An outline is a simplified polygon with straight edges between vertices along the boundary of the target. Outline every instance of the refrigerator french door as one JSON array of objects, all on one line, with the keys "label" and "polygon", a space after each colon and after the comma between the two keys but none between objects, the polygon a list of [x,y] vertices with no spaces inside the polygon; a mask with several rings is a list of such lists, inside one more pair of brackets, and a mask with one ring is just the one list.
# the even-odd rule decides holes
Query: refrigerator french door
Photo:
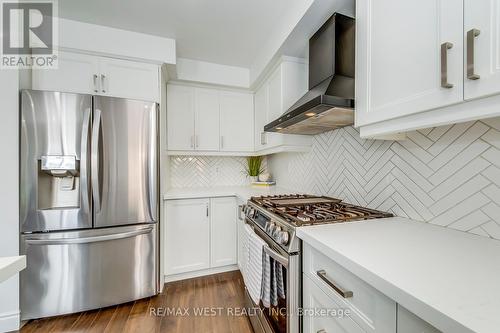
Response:
[{"label": "refrigerator french door", "polygon": [[152,102],[68,93],[25,90],[21,94],[21,171],[20,212],[21,252],[27,255],[27,267],[21,274],[21,319],[30,319],[83,311],[126,302],[156,294],[158,289],[158,195],[157,104]]}]

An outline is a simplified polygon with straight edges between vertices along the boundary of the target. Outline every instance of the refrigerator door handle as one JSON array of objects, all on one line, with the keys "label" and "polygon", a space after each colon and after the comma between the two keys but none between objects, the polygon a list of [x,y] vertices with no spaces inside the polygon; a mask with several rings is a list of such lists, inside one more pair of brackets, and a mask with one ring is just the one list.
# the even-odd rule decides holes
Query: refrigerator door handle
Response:
[{"label": "refrigerator door handle", "polygon": [[90,119],[91,111],[88,107],[84,112],[81,137],[81,150],[80,169],[81,167],[80,177],[82,192],[82,207],[84,212],[90,213],[89,196],[89,191],[88,166],[88,144],[90,125]]},{"label": "refrigerator door handle", "polygon": [[26,244],[39,245],[53,245],[76,244],[93,243],[98,242],[128,238],[135,237],[141,235],[150,233],[154,229],[151,225],[150,227],[145,228],[134,231],[125,232],[116,234],[105,235],[88,237],[76,238],[47,239],[39,238],[34,238],[26,239]]},{"label": "refrigerator door handle", "polygon": [[94,200],[94,211],[98,213],[101,209],[100,188],[99,180],[100,178],[99,161],[99,139],[101,124],[101,110],[95,109],[92,129],[91,152],[91,168],[92,188],[92,192]]}]

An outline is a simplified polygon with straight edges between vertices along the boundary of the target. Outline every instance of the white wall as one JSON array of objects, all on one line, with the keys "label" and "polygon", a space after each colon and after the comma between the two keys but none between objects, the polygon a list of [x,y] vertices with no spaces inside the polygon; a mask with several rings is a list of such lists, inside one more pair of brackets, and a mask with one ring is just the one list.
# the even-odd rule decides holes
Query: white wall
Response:
[{"label": "white wall", "polygon": [[[17,70],[9,69],[0,70],[0,113],[1,117],[0,126],[0,174],[2,178],[0,189],[0,256],[14,256],[19,254],[19,233],[18,196],[18,162],[19,158],[18,153],[19,149],[18,128],[19,75]],[[18,329],[19,321],[19,278],[15,276],[0,284],[0,332],[10,331]]]},{"label": "white wall", "polygon": [[337,197],[351,203],[392,212],[396,215],[423,221],[500,240],[500,118],[495,118],[421,130],[408,133],[408,140],[398,142],[361,139],[357,130],[352,127],[348,127],[314,136],[311,152],[301,154],[283,154],[273,155],[268,160],[268,165],[280,186],[293,190]]}]

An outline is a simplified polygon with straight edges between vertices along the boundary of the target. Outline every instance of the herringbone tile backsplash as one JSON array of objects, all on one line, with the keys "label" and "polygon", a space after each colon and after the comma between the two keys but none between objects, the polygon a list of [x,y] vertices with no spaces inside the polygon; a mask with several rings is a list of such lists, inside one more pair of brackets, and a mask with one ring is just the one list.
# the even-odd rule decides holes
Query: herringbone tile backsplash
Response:
[{"label": "herringbone tile backsplash", "polygon": [[[233,186],[248,185],[250,182],[249,178],[244,174],[245,167],[247,163],[245,157],[224,157],[202,156],[172,156],[170,159],[170,187],[174,188],[193,187],[228,186]],[[263,159],[263,166],[266,167],[266,159]]]},{"label": "herringbone tile backsplash", "polygon": [[280,186],[300,191],[337,197],[351,203],[392,212],[396,215],[403,216],[485,236],[500,239],[500,118],[464,123],[410,132],[406,141],[391,141],[363,140],[356,129],[349,127],[321,134],[314,137],[312,149],[309,153],[272,155],[268,160],[268,167]]}]

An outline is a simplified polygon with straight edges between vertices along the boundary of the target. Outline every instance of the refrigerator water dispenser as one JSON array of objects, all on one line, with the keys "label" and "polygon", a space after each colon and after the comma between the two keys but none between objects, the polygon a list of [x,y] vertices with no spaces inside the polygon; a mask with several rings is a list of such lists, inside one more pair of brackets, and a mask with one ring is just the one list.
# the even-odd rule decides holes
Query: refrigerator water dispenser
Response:
[{"label": "refrigerator water dispenser", "polygon": [[38,210],[57,209],[72,209],[80,207],[80,189],[79,162],[75,156],[61,156],[41,156],[38,167]]}]

